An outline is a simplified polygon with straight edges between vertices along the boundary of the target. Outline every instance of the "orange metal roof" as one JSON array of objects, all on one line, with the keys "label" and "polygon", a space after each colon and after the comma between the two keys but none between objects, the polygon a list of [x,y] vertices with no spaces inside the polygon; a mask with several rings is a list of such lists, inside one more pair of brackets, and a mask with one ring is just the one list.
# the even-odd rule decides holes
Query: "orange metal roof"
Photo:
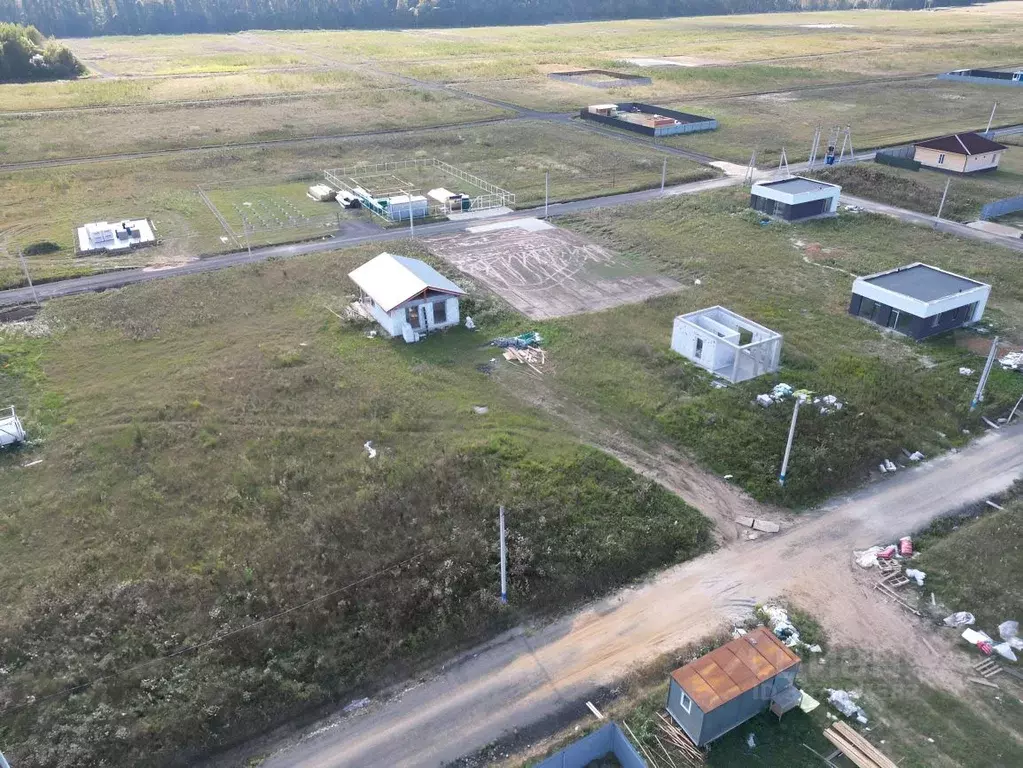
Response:
[{"label": "orange metal roof", "polygon": [[800,657],[787,647],[768,628],[760,627],[730,642],[672,672],[672,677],[693,700],[701,710],[705,713],[737,697],[800,662]]}]

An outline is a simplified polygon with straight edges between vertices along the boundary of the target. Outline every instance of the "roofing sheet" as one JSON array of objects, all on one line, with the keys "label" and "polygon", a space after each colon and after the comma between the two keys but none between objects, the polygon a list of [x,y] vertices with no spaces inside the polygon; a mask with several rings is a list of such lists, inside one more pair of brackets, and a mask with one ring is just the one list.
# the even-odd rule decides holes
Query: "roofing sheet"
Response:
[{"label": "roofing sheet", "polygon": [[425,262],[407,257],[394,255],[385,252],[349,273],[349,277],[384,310],[388,312],[426,290],[433,290],[458,296],[465,295],[464,291]]},{"label": "roofing sheet", "polygon": [[914,264],[893,271],[863,278],[864,282],[925,302],[930,302],[983,286],[984,284],[962,276],[942,271],[925,264]]},{"label": "roofing sheet", "polygon": [[767,187],[790,194],[798,194],[817,191],[832,191],[838,186],[801,177],[793,177],[783,180],[758,183],[756,186]]},{"label": "roofing sheet", "polygon": [[1007,149],[1005,145],[993,141],[977,133],[971,132],[966,132],[924,141],[917,142],[915,146],[932,149],[948,153],[964,155],[974,155]]},{"label": "roofing sheet", "polygon": [[708,712],[751,690],[763,682],[800,663],[800,659],[793,651],[782,644],[769,629],[760,627],[716,649],[673,672],[672,677],[683,689],[704,713]]}]

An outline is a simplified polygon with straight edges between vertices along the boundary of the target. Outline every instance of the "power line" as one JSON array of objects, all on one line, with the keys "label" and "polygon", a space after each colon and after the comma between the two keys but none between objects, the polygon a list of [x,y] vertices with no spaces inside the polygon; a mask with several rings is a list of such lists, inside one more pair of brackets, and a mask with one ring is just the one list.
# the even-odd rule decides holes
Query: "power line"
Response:
[{"label": "power line", "polygon": [[331,597],[392,570],[407,565],[436,551],[440,546],[435,546],[410,557],[405,560],[395,563],[331,591],[238,628],[222,633],[202,642],[179,649],[173,652],[91,680],[74,686],[70,686],[51,694],[2,710],[0,714],[12,713],[49,700],[78,692],[103,681],[117,678],[129,673],[217,644],[228,638],[267,623]]}]

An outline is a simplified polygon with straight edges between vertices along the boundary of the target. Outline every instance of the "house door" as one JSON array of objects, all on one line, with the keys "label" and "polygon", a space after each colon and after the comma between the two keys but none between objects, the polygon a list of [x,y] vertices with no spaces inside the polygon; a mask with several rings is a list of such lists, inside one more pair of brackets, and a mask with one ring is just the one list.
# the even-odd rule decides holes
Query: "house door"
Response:
[{"label": "house door", "polygon": [[406,321],[412,329],[417,330],[421,329],[421,323],[420,306],[406,307]]},{"label": "house door", "polygon": [[889,315],[887,323],[887,328],[896,328],[900,315],[900,311],[892,309]]}]

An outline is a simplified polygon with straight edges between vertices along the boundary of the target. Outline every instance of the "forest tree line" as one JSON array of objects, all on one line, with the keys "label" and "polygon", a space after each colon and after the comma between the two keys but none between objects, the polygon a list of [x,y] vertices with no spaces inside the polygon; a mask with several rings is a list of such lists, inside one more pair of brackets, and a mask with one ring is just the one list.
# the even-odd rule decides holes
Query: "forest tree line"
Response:
[{"label": "forest tree line", "polygon": [[74,78],[84,73],[85,69],[75,56],[68,48],[53,41],[46,41],[35,27],[0,22],[0,83]]},{"label": "forest tree line", "polygon": [[[62,37],[105,35],[161,34],[209,32],[233,32],[248,29],[304,29],[441,27],[534,24],[591,20],[858,8],[923,8],[925,0],[0,0],[0,20],[33,25],[47,35]],[[943,0],[941,4],[969,4],[969,0]]]}]

